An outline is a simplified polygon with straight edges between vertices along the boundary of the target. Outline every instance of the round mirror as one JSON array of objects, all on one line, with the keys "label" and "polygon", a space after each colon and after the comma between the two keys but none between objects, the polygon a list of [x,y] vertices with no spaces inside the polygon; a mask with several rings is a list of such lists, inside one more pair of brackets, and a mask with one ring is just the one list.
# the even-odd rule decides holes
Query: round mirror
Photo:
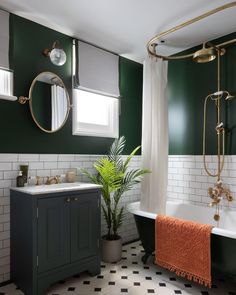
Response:
[{"label": "round mirror", "polygon": [[53,73],[49,72],[42,72],[34,79],[31,85],[29,93],[29,101],[31,114],[35,122],[40,129],[46,132],[51,133],[55,132],[62,128],[66,121],[67,120],[70,108],[70,102],[68,93],[66,88],[63,82],[60,77]]}]

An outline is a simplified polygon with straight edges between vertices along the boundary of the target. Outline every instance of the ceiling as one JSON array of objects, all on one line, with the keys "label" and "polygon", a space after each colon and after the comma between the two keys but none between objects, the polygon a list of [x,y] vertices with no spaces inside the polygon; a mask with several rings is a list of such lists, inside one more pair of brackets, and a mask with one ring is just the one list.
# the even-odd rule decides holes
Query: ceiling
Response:
[{"label": "ceiling", "polygon": [[[233,1],[216,0],[149,0],[60,0],[1,0],[0,4],[1,8],[69,35],[84,40],[101,47],[112,51],[131,59],[142,62],[146,55],[146,44],[153,36],[162,31],[170,28],[212,9]],[[236,27],[236,7],[234,7],[210,17],[172,34],[167,37],[165,45],[161,45],[159,52],[167,55],[175,53],[199,44],[205,41],[214,39],[221,36],[234,32]]]}]

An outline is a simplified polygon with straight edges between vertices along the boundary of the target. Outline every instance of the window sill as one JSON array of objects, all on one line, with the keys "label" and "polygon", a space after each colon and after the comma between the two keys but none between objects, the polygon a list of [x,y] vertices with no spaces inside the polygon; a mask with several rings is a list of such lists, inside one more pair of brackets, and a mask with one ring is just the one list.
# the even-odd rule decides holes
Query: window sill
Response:
[{"label": "window sill", "polygon": [[0,99],[12,101],[16,101],[18,98],[15,96],[6,95],[0,94]]},{"label": "window sill", "polygon": [[113,138],[118,138],[119,136],[118,134],[112,133],[101,133],[97,132],[96,134],[96,132],[80,131],[73,131],[73,133],[72,134],[76,136],[80,136],[95,137]]}]

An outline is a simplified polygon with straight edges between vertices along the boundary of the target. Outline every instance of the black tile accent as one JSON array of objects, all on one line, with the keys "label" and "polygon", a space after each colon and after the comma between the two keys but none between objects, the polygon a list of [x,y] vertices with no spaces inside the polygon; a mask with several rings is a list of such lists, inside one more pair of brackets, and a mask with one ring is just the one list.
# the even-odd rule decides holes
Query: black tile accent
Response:
[{"label": "black tile accent", "polygon": [[122,250],[122,252],[127,252],[127,250]]},{"label": "black tile accent", "polygon": [[182,294],[181,290],[174,290],[175,294]]},{"label": "black tile accent", "polygon": [[172,281],[176,281],[176,278],[172,277],[170,277],[169,280]]},{"label": "black tile accent", "polygon": [[128,277],[126,276],[121,276],[121,279],[128,279]]},{"label": "black tile accent", "polygon": [[136,249],[136,247],[134,246],[132,246],[131,249]]},{"label": "black tile accent", "polygon": [[128,293],[128,289],[126,288],[121,288],[121,293]]},{"label": "black tile accent", "polygon": [[128,267],[124,265],[125,266],[121,266],[122,269],[127,269]]},{"label": "black tile accent", "polygon": [[133,256],[137,256],[137,254],[135,253],[130,254]]},{"label": "black tile accent", "polygon": [[109,283],[108,281],[108,285],[115,285],[115,282],[114,281],[110,281]]},{"label": "black tile accent", "polygon": [[164,287],[166,287],[166,284],[164,283],[159,283],[159,286]]},{"label": "black tile accent", "polygon": [[68,291],[75,291],[76,288],[74,287],[70,287],[69,286]]},{"label": "black tile accent", "polygon": [[99,279],[103,279],[105,277],[102,275],[98,275],[97,278]]},{"label": "black tile accent", "polygon": [[106,268],[106,265],[100,265],[101,268]]},{"label": "black tile accent", "polygon": [[156,272],[157,275],[162,275],[162,272]]},{"label": "black tile accent", "polygon": [[146,280],[152,280],[152,277],[146,276],[148,277],[145,277]]},{"label": "black tile accent", "polygon": [[127,257],[122,257],[122,260],[127,260]]},{"label": "black tile accent", "polygon": [[137,265],[139,263],[137,261],[133,261],[132,264]]},{"label": "black tile accent", "polygon": [[145,266],[142,268],[146,269],[149,269],[149,266]]},{"label": "black tile accent", "polygon": [[110,273],[116,273],[116,270],[110,270]]},{"label": "black tile accent", "polygon": [[210,294],[206,291],[201,291],[201,294],[204,295],[208,295]]},{"label": "black tile accent", "polygon": [[185,284],[183,285],[187,288],[192,288],[192,285],[190,284]]},{"label": "black tile accent", "polygon": [[133,285],[136,286],[140,286],[141,285],[140,282],[134,282]]},{"label": "black tile accent", "polygon": [[101,292],[102,289],[100,288],[94,288],[94,291],[97,292]]},{"label": "black tile accent", "polygon": [[141,250],[141,253],[145,253],[145,250]]},{"label": "black tile accent", "polygon": [[155,293],[155,290],[153,289],[147,289],[147,293]]},{"label": "black tile accent", "polygon": [[84,286],[85,285],[89,285],[90,283],[90,281],[83,281]]},{"label": "black tile accent", "polygon": [[133,274],[139,274],[139,271],[133,271]]}]

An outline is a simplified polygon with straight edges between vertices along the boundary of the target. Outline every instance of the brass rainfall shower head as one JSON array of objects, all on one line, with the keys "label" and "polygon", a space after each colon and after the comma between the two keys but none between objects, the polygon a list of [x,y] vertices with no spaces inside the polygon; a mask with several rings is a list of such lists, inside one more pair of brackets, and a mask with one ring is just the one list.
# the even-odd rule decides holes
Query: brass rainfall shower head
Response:
[{"label": "brass rainfall shower head", "polygon": [[205,43],[203,43],[203,48],[195,52],[193,56],[193,60],[198,63],[204,63],[212,61],[216,58],[217,54],[217,52],[215,48],[209,47],[211,48],[206,48]]}]

